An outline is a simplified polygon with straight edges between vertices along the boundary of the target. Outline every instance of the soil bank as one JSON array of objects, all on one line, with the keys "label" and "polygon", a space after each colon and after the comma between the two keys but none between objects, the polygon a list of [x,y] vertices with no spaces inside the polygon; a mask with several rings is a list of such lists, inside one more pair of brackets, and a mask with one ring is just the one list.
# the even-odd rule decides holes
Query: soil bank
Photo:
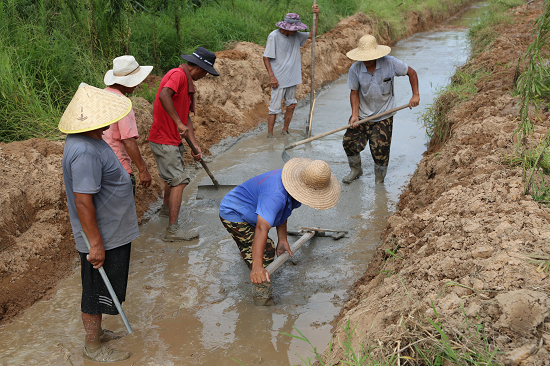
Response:
[{"label": "soil bank", "polygon": [[[514,154],[513,132],[518,126],[518,101],[512,94],[515,67],[530,43],[534,22],[542,10],[542,1],[534,1],[511,10],[514,23],[501,25],[497,30],[499,36],[489,49],[468,62],[463,68],[480,68],[489,73],[477,86],[478,93],[450,113],[451,137],[444,145],[430,147],[400,199],[396,213],[389,217],[387,226],[382,235],[383,243],[364,276],[355,284],[353,296],[341,311],[335,330],[330,364],[345,358],[346,350],[341,346],[349,340],[344,329],[347,323],[354,332],[349,341],[355,351],[360,352],[362,346],[376,346],[378,356],[394,353],[415,341],[428,336],[429,318],[439,322],[449,337],[458,342],[453,346],[461,352],[468,348],[468,329],[481,325],[488,340],[502,351],[496,356],[500,362],[513,365],[550,365],[550,290],[549,273],[537,270],[537,265],[528,261],[527,255],[550,251],[550,209],[533,201],[530,196],[523,196],[522,170],[502,163]],[[550,126],[550,113],[541,111],[541,120],[536,123],[534,140],[543,137]],[[417,358],[410,347],[399,355]]]}]

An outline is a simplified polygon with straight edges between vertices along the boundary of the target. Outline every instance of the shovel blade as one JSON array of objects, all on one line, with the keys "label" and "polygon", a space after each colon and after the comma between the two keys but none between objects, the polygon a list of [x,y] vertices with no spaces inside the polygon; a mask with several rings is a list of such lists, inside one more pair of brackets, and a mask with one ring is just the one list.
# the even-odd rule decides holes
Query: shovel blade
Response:
[{"label": "shovel blade", "polygon": [[286,148],[284,151],[283,149],[282,155],[282,159],[285,163],[289,161],[291,158],[287,152],[286,153]]},{"label": "shovel blade", "polygon": [[220,185],[217,187],[214,185],[203,185],[198,187],[196,199],[202,199],[221,200],[228,193],[237,186],[233,185]]}]

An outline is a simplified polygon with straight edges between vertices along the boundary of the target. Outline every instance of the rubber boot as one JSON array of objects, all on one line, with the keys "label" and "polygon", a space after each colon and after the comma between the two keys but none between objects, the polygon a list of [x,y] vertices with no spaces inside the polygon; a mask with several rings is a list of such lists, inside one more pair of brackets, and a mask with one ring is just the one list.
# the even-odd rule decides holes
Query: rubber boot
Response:
[{"label": "rubber boot", "polygon": [[198,238],[200,236],[197,234],[187,234],[181,235],[179,232],[178,234],[177,225],[170,225],[166,228],[166,232],[164,237],[162,240],[166,242],[184,241],[188,241],[193,240]]},{"label": "rubber boot", "polygon": [[361,158],[359,154],[351,156],[348,156],[348,160],[351,171],[347,176],[343,178],[342,182],[348,184],[359,177],[363,174],[363,171],[361,165]]},{"label": "rubber boot", "polygon": [[384,183],[384,181],[387,171],[388,166],[387,165],[385,166],[375,164],[374,166],[375,178],[375,183]]},{"label": "rubber boot", "polygon": [[271,282],[267,282],[260,284],[252,284],[252,293],[254,302],[256,306],[272,306],[274,305],[273,301],[272,284]]},{"label": "rubber boot", "polygon": [[131,355],[129,352],[116,350],[110,348],[103,345],[101,345],[97,350],[93,351],[89,350],[86,346],[84,347],[83,356],[86,359],[97,362],[104,362],[102,363],[122,361],[128,359]]}]

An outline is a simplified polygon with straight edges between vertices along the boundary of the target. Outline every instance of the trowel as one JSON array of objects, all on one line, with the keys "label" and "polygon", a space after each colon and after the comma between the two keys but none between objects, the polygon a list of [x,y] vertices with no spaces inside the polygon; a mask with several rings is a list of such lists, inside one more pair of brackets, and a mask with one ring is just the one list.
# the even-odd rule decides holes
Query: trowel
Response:
[{"label": "trowel", "polygon": [[[198,187],[196,199],[205,199],[220,200],[231,190],[237,186],[235,185],[220,185],[213,175],[204,161],[204,159],[201,159],[200,162],[204,169],[211,179],[214,185],[199,185]],[[197,155],[198,153],[194,145],[187,136],[185,139],[190,147],[194,154]]]}]

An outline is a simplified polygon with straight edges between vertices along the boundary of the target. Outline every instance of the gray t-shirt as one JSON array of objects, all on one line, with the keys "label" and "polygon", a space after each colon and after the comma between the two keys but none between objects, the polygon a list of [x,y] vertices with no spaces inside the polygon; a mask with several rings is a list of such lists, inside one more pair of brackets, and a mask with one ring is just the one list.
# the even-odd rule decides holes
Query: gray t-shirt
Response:
[{"label": "gray t-shirt", "polygon": [[284,88],[297,85],[302,83],[301,60],[300,47],[304,45],[309,36],[309,32],[297,32],[293,35],[287,37],[281,33],[279,29],[270,33],[268,37],[265,50],[263,56],[269,58],[272,70],[279,83],[279,88]]},{"label": "gray t-shirt", "polygon": [[[359,118],[363,119],[383,112],[395,108],[395,99],[393,89],[394,76],[407,76],[408,69],[408,65],[392,56],[385,56],[376,60],[376,67],[373,75],[370,73],[362,61],[355,62],[350,68],[348,76],[348,87],[352,90],[359,90]],[[395,114],[393,113],[381,118],[373,120],[375,122],[383,120]]]},{"label": "gray t-shirt", "polygon": [[139,236],[139,231],[131,181],[129,175],[123,167],[116,155],[107,143],[81,134],[68,135],[65,143],[62,161],[63,174],[70,219],[78,251],[84,253],[90,253],[80,233],[82,227],[76,211],[74,193],[93,194],[93,203],[95,207],[97,224],[102,238],[105,250],[113,249],[131,242]]}]

